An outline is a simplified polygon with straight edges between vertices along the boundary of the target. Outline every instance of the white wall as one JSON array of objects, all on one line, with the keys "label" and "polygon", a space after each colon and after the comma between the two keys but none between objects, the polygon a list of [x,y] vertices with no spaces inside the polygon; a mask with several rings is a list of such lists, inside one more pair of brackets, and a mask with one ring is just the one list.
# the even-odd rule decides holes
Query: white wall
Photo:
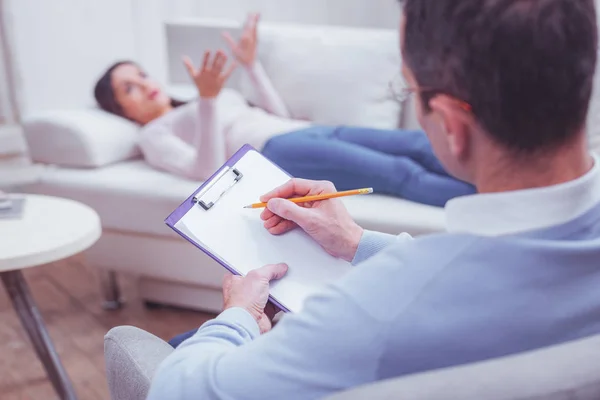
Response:
[{"label": "white wall", "polygon": [[194,16],[205,18],[234,18],[242,20],[248,12],[260,12],[265,20],[276,22],[288,22],[312,24],[323,24],[342,25],[396,29],[399,21],[400,9],[398,0],[257,0],[187,0],[191,5],[191,11]]},{"label": "white wall", "polygon": [[84,104],[92,104],[92,84],[101,70],[116,59],[136,57],[132,24],[134,18],[130,1],[124,0],[7,0],[4,18],[12,20],[13,62],[20,77],[18,84],[20,108],[23,114],[58,107],[80,106]]},{"label": "white wall", "polygon": [[186,17],[212,17],[242,20],[249,11],[261,12],[265,21],[388,27],[397,28],[399,8],[396,0],[0,0],[5,3],[2,19],[11,21],[13,46],[15,50],[12,61],[18,73],[19,103],[23,115],[42,110],[71,107],[93,104],[92,87],[95,80],[110,63],[122,58],[129,58],[140,62],[153,75],[164,82],[166,75],[165,45],[162,22],[167,19]]}]

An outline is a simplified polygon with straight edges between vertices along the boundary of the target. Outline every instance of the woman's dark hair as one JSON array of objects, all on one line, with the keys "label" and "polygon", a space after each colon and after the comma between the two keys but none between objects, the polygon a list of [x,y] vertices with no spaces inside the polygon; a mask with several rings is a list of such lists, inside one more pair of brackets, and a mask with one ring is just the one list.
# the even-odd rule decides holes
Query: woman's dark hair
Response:
[{"label": "woman's dark hair", "polygon": [[[115,69],[122,65],[137,65],[136,63],[128,60],[124,60],[115,63],[109,67],[95,85],[94,94],[96,101],[101,109],[108,112],[122,117],[127,118],[124,114],[123,109],[116,99],[112,84],[112,74]],[[171,99],[171,106],[176,107],[186,104],[185,102],[173,99]]]}]

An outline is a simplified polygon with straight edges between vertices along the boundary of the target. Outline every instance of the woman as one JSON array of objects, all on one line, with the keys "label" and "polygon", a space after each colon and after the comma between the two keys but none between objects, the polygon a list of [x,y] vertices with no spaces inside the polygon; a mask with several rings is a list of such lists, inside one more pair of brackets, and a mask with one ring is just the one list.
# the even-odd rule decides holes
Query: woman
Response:
[{"label": "woman", "polygon": [[[238,149],[244,144],[249,143],[293,176],[310,179],[326,179],[332,181],[341,190],[372,186],[376,192],[390,194],[430,205],[443,206],[450,198],[475,192],[473,187],[449,176],[437,161],[423,132],[419,131],[383,131],[361,128],[314,126],[308,122],[291,119],[287,108],[256,58],[258,14],[249,16],[240,40],[236,43],[227,32],[224,36],[237,61],[228,65],[227,56],[222,52],[205,52],[202,65],[197,69],[186,56],[184,63],[199,92],[199,99],[186,104],[173,100],[133,62],[121,62],[110,67],[96,85],[95,98],[102,109],[142,124],[140,146],[147,162],[155,168],[196,180],[205,180]],[[260,97],[258,107],[249,106],[239,92],[222,88],[239,63],[250,77]]]}]

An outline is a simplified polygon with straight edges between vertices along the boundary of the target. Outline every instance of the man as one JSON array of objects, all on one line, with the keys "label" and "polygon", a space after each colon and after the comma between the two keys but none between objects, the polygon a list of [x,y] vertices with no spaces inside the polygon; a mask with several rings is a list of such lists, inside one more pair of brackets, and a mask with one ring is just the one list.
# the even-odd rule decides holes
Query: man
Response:
[{"label": "man", "polygon": [[285,316],[271,332],[264,312],[270,280],[284,277],[286,265],[265,266],[244,278],[230,277],[224,284],[225,311],[202,327],[164,362],[155,378],[149,399],[227,398],[232,399],[314,399],[355,386],[387,378],[508,355],[600,333],[600,166],[588,152],[584,128],[596,62],[597,30],[593,0],[405,0],[401,30],[406,92],[418,96],[418,117],[442,163],[454,176],[475,184],[480,194],[454,199],[446,207],[448,233],[413,239],[366,232],[355,224],[339,201],[322,201],[304,209],[282,198],[333,191],[329,183],[294,180],[264,197],[270,208],[263,213],[266,228],[275,235],[300,227],[332,254],[351,261],[357,266],[344,278],[306,301],[303,312]]}]

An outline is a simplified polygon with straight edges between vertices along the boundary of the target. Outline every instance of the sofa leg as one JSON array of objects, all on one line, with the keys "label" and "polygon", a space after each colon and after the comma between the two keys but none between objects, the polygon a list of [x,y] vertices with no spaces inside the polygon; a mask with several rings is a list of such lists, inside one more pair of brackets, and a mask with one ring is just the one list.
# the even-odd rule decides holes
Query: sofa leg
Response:
[{"label": "sofa leg", "polygon": [[120,290],[117,279],[116,272],[109,270],[104,270],[100,272],[100,277],[101,289],[104,300],[102,304],[102,309],[109,311],[116,310],[122,308],[123,302],[121,298]]}]

